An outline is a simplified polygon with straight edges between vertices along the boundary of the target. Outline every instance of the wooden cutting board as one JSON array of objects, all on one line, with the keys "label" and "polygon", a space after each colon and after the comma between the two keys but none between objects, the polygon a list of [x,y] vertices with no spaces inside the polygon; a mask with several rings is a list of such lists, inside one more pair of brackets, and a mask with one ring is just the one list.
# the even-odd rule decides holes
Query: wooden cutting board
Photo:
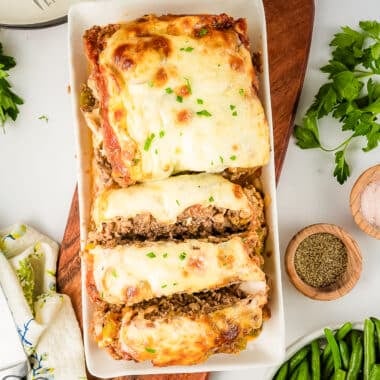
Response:
[{"label": "wooden cutting board", "polygon": [[[302,88],[307,62],[311,38],[314,15],[314,0],[264,0],[266,14],[268,38],[271,93],[274,135],[276,178],[278,179],[281,171],[291,133],[298,100]],[[61,247],[58,265],[58,286],[60,291],[70,296],[80,324],[82,320],[81,305],[81,288],[79,246],[79,216],[77,191],[75,191]],[[198,374],[135,376],[128,376],[112,380],[207,380],[207,372]],[[95,377],[89,376],[89,379],[95,380]]]}]

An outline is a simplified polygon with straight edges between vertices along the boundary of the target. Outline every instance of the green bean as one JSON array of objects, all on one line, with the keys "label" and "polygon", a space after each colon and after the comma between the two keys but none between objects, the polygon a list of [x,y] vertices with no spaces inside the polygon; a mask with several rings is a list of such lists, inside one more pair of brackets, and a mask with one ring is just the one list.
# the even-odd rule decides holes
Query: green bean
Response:
[{"label": "green bean", "polygon": [[312,380],[320,380],[321,376],[320,361],[320,349],[318,340],[314,340],[311,344],[311,376]]},{"label": "green bean", "polygon": [[334,380],[345,380],[346,378],[346,371],[342,370],[343,369],[338,369],[335,373],[333,377]]},{"label": "green bean", "polygon": [[334,369],[334,364],[332,355],[330,355],[327,359],[325,363],[323,364],[322,379],[329,379],[333,373]]},{"label": "green bean", "polygon": [[331,330],[325,327],[324,331],[326,338],[331,349],[335,371],[336,371],[341,368],[342,363],[339,348],[337,342]]},{"label": "green bean", "polygon": [[296,380],[299,372],[299,366],[290,374],[290,378],[288,375],[288,379],[291,380]]},{"label": "green bean", "polygon": [[304,359],[301,363],[298,368],[298,373],[296,379],[303,380],[309,380],[310,378],[309,371],[309,367],[308,360],[306,359]]},{"label": "green bean", "polygon": [[349,333],[352,331],[352,323],[350,322],[346,322],[339,328],[335,335],[336,340],[343,340],[347,335]]},{"label": "green bean", "polygon": [[[350,322],[346,322],[339,328],[335,334],[336,341],[337,340],[343,340],[352,330],[352,323]],[[329,344],[327,344],[323,352],[322,360],[323,362],[327,360],[328,357],[331,352],[331,348]]]},{"label": "green bean", "polygon": [[277,372],[274,378],[274,380],[285,380],[287,378],[289,366],[289,364],[287,360],[280,368]]},{"label": "green bean", "polygon": [[346,380],[355,380],[357,379],[362,367],[363,357],[363,349],[362,340],[360,336],[355,342],[353,347],[352,352],[350,359],[349,368]]},{"label": "green bean", "polygon": [[349,339],[351,348],[351,352],[352,351],[355,344],[355,342],[358,338],[362,338],[363,332],[358,330],[352,330],[349,335]]},{"label": "green bean", "polygon": [[372,370],[371,370],[369,379],[372,380],[380,380],[380,364],[375,364],[374,366],[373,364]]},{"label": "green bean", "polygon": [[376,318],[372,317],[371,319],[375,326],[377,339],[378,348],[378,352],[380,355],[380,320]]},{"label": "green bean", "polygon": [[350,355],[350,351],[349,350],[348,345],[345,341],[341,340],[339,341],[338,342],[339,348],[343,366],[343,368],[347,370],[349,366]]},{"label": "green bean", "polygon": [[291,375],[296,368],[307,356],[310,350],[310,346],[309,345],[302,348],[292,356],[292,357],[289,361],[289,372]]},{"label": "green bean", "polygon": [[370,319],[366,319],[364,323],[364,363],[363,376],[364,380],[368,380],[372,367],[375,363],[375,347],[374,332],[374,328],[375,328],[373,323]]}]

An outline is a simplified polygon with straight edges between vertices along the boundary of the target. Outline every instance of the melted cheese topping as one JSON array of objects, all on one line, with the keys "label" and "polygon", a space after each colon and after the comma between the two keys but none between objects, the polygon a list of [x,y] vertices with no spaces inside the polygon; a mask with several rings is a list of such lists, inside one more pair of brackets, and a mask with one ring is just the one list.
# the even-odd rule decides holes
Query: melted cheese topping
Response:
[{"label": "melted cheese topping", "polygon": [[102,193],[95,199],[92,214],[94,223],[98,225],[115,217],[132,218],[139,214],[148,213],[155,217],[157,221],[165,223],[175,223],[178,216],[190,206],[199,205],[206,207],[213,206],[224,208],[230,210],[244,212],[244,217],[249,218],[252,213],[252,208],[248,199],[240,186],[232,183],[221,176],[210,174],[199,174],[197,175],[185,175],[173,177],[166,180],[150,182],[124,188],[108,190]]},{"label": "melted cheese topping", "polygon": [[107,302],[115,304],[132,304],[156,297],[167,296],[180,292],[191,293],[208,289],[212,289],[243,281],[263,282],[255,287],[259,288],[265,286],[265,273],[259,268],[260,258],[250,258],[249,253],[240,237],[234,237],[229,240],[218,244],[193,240],[178,243],[174,242],[151,242],[146,245],[126,245],[108,249],[97,246],[89,251],[92,256],[94,281],[101,298]]},{"label": "melted cheese topping", "polygon": [[[253,86],[256,80],[250,54],[233,27],[222,29],[203,28],[206,32],[199,32],[203,16],[180,16],[166,20],[151,16],[147,22],[135,22],[124,24],[106,40],[106,47],[100,52],[97,64],[106,84],[102,94],[100,90],[100,102],[107,105],[107,130],[105,144],[112,143],[110,161],[117,175],[124,176],[126,184],[154,179],[161,179],[182,171],[196,171],[219,172],[229,167],[250,167],[266,165],[269,158],[269,140],[268,127],[262,106]],[[115,138],[122,153],[115,155]],[[110,138],[110,129],[115,137]]]},{"label": "melted cheese topping", "polygon": [[174,365],[189,365],[199,363],[206,360],[210,355],[219,352],[236,352],[244,348],[247,343],[255,334],[255,330],[260,328],[262,324],[262,306],[266,301],[266,297],[263,293],[252,300],[243,300],[232,307],[228,307],[212,313],[195,317],[178,316],[169,320],[165,319],[159,319],[152,321],[146,320],[143,315],[132,316],[133,314],[127,311],[123,318],[119,336],[121,350],[129,354],[137,361],[151,360],[155,366]]}]

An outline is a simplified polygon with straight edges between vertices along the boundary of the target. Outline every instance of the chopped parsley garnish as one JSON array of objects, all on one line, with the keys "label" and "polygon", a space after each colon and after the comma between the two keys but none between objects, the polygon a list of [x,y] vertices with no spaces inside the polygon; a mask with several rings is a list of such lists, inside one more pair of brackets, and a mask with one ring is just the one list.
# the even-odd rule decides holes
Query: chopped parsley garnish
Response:
[{"label": "chopped parsley garnish", "polygon": [[113,269],[111,273],[113,277],[117,278],[118,276],[116,269]]},{"label": "chopped parsley garnish", "polygon": [[194,48],[189,46],[189,47],[184,48],[186,47],[184,47],[180,48],[180,51],[191,52],[195,49]]},{"label": "chopped parsley garnish", "polygon": [[235,156],[237,155],[232,155],[231,157],[230,155],[230,160],[234,161],[234,159],[235,161],[237,157]]},{"label": "chopped parsley garnish", "polygon": [[169,94],[173,93],[173,89],[169,87],[165,89],[165,91],[168,95]]},{"label": "chopped parsley garnish", "polygon": [[158,149],[155,149],[154,153],[157,155],[158,153]]},{"label": "chopped parsley garnish", "polygon": [[176,100],[177,102],[182,103],[183,101],[183,97],[178,95],[177,94]]},{"label": "chopped parsley garnish", "polygon": [[188,78],[184,78],[186,82],[186,86],[188,90],[189,94],[192,94],[192,90],[191,86],[190,81]]},{"label": "chopped parsley garnish", "polygon": [[179,283],[175,282],[171,285],[175,286],[178,285],[178,284]]},{"label": "chopped parsley garnish", "polygon": [[164,252],[166,253],[163,253],[163,258],[167,258],[168,257],[168,253]]},{"label": "chopped parsley garnish", "polygon": [[167,284],[164,284],[160,287],[162,288],[166,288],[167,286]]},{"label": "chopped parsley garnish", "polygon": [[153,87],[154,85],[153,81],[149,81],[148,84],[149,87]]},{"label": "chopped parsley garnish", "polygon": [[220,62],[217,66],[220,67],[221,67],[221,66]]},{"label": "chopped parsley garnish", "polygon": [[165,131],[163,130],[162,129],[159,133],[159,137],[162,138],[165,136]]},{"label": "chopped parsley garnish", "polygon": [[184,260],[186,257],[186,252],[181,252],[179,255],[179,259],[182,260]]},{"label": "chopped parsley garnish", "polygon": [[197,100],[197,104],[203,104],[204,102],[202,99],[198,98]]},{"label": "chopped parsley garnish", "polygon": [[147,151],[149,150],[153,140],[155,138],[155,134],[153,132],[146,140],[144,144],[144,150]]},{"label": "chopped parsley garnish", "polygon": [[179,200],[176,200],[177,205],[180,206],[180,204]]},{"label": "chopped parsley garnish", "polygon": [[236,107],[236,106],[231,104],[229,107],[231,108],[229,109],[233,111]]},{"label": "chopped parsley garnish", "polygon": [[242,96],[244,96],[245,92],[243,88],[240,88],[239,90],[239,94]]},{"label": "chopped parsley garnish", "polygon": [[195,113],[199,116],[211,117],[212,116],[211,113],[204,109],[205,110],[202,110]]},{"label": "chopped parsley garnish", "polygon": [[42,115],[37,118],[40,120],[42,120],[46,122],[47,123],[49,119],[48,118],[46,115]]},{"label": "chopped parsley garnish", "polygon": [[237,111],[234,111],[232,114],[232,116],[237,116]]},{"label": "chopped parsley garnish", "polygon": [[210,196],[209,199],[210,204],[212,202],[214,202],[214,200],[213,196]]},{"label": "chopped parsley garnish", "polygon": [[149,347],[145,347],[145,350],[150,353],[154,353],[157,351],[154,349]]},{"label": "chopped parsley garnish", "polygon": [[224,160],[222,156],[219,156],[220,161],[223,165]]},{"label": "chopped parsley garnish", "polygon": [[204,36],[208,34],[208,29],[204,28],[201,28],[199,31],[199,36],[203,37]]},{"label": "chopped parsley garnish", "polygon": [[155,258],[156,256],[157,255],[153,252],[150,252],[145,255],[150,258]]}]

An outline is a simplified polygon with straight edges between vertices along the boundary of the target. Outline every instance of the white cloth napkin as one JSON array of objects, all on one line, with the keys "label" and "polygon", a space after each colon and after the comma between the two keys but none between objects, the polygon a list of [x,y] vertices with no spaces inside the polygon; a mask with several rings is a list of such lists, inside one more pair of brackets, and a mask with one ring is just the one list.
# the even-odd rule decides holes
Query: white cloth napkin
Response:
[{"label": "white cloth napkin", "polygon": [[29,358],[30,368],[28,380],[38,379],[59,380],[86,380],[83,348],[80,330],[69,297],[56,292],[56,267],[58,251],[58,244],[30,227],[22,224],[8,227],[0,232],[0,282],[12,313],[25,351]]}]

